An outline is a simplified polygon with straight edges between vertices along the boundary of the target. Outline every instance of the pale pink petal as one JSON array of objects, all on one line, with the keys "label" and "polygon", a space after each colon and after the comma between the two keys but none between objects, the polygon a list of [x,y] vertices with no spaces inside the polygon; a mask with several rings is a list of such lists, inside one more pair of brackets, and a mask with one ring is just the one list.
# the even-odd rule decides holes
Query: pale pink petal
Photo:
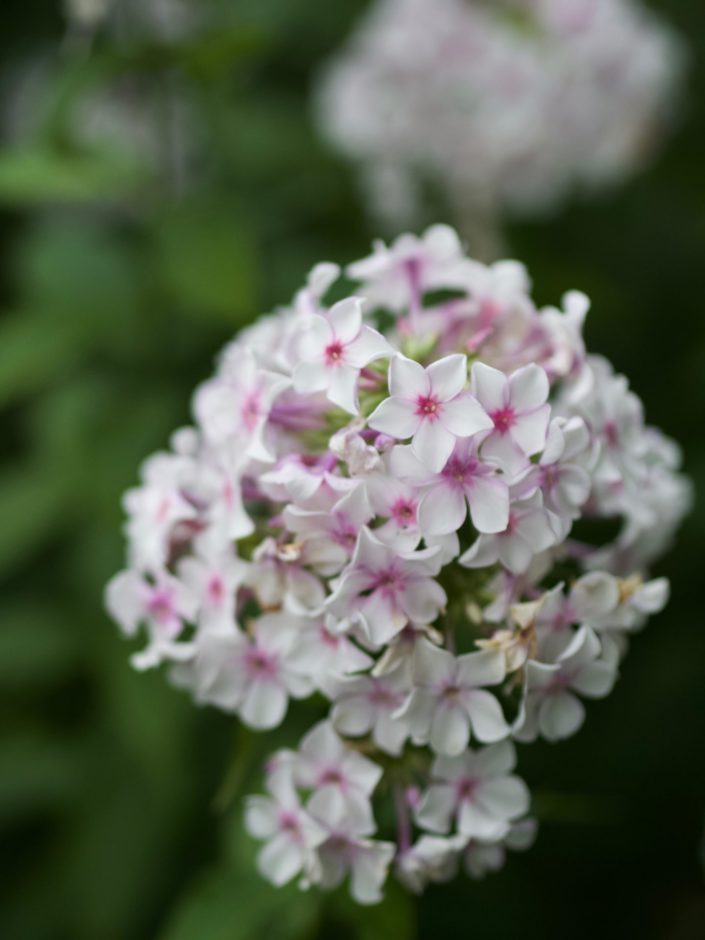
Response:
[{"label": "pale pink petal", "polygon": [[270,839],[277,830],[277,816],[275,804],[270,798],[259,796],[252,796],[247,799],[245,818],[245,825],[248,832],[257,839]]},{"label": "pale pink petal", "polygon": [[507,737],[510,730],[505,719],[498,701],[491,693],[481,690],[473,690],[466,706],[471,720],[473,733],[478,740],[484,743],[492,743]]},{"label": "pale pink petal", "polygon": [[539,510],[521,515],[517,520],[515,531],[531,548],[535,555],[553,545],[556,540],[545,513]]},{"label": "pale pink petal", "polygon": [[477,796],[478,804],[493,816],[508,819],[514,819],[526,813],[529,807],[530,799],[529,791],[525,783],[519,778],[514,775],[486,781],[481,786]]},{"label": "pale pink petal", "polygon": [[439,833],[445,833],[449,830],[455,804],[454,795],[452,787],[442,784],[438,784],[430,787],[425,795],[415,816],[419,826],[428,831]]},{"label": "pale pink petal", "polygon": [[347,365],[340,365],[332,370],[328,390],[328,399],[334,404],[351,414],[356,415],[359,410],[357,388],[359,373],[357,369]]},{"label": "pale pink petal", "polygon": [[262,875],[276,886],[281,887],[289,881],[302,869],[302,855],[301,848],[292,840],[291,836],[285,833],[281,833],[265,845],[258,856],[258,867]]},{"label": "pale pink petal", "polygon": [[367,326],[363,326],[359,334],[345,349],[345,359],[347,363],[357,368],[362,368],[374,360],[387,356],[393,355],[393,350],[385,338],[375,330]]},{"label": "pale pink petal", "polygon": [[465,386],[467,379],[467,357],[463,354],[452,354],[431,364],[427,370],[431,393],[443,402],[447,402],[461,392]]},{"label": "pale pink petal", "polygon": [[547,401],[550,387],[546,372],[539,366],[533,363],[519,369],[509,377],[509,389],[510,401],[515,410],[519,412],[528,411],[539,407]]},{"label": "pale pink petal", "polygon": [[423,420],[414,435],[412,442],[412,450],[422,463],[434,472],[439,472],[443,469],[453,450],[456,440],[453,434],[442,426],[439,421]]},{"label": "pale pink petal", "polygon": [[470,548],[460,556],[459,563],[464,566],[470,568],[474,568],[485,567],[495,563],[498,559],[499,555],[499,540],[491,537],[487,537],[480,535]]},{"label": "pale pink petal", "polygon": [[432,720],[429,738],[430,745],[435,753],[450,756],[455,756],[460,754],[467,748],[470,734],[468,716],[461,705],[450,707],[442,707],[437,710]]},{"label": "pale pink petal", "polygon": [[596,661],[583,667],[571,684],[576,691],[589,698],[602,698],[609,694],[614,686],[617,675],[614,666],[606,662]]},{"label": "pale pink petal", "polygon": [[368,425],[375,430],[399,439],[406,439],[415,434],[421,422],[420,418],[415,412],[413,403],[406,399],[398,397],[390,397],[385,400],[373,411],[368,420]]},{"label": "pale pink petal", "polygon": [[430,687],[440,683],[454,674],[455,664],[454,658],[451,653],[431,643],[426,639],[422,639],[416,645],[414,652],[414,680],[416,684]]},{"label": "pale pink petal", "polygon": [[545,447],[547,430],[550,417],[550,405],[543,405],[535,411],[518,416],[516,424],[510,430],[510,436],[527,456],[538,453]]},{"label": "pale pink petal", "polygon": [[481,533],[497,533],[502,532],[507,528],[509,517],[509,492],[506,484],[502,480],[486,477],[476,477],[467,489],[471,517],[474,527]]},{"label": "pale pink petal", "polygon": [[524,574],[528,569],[535,554],[538,554],[538,549],[532,549],[522,538],[512,535],[513,536],[502,537],[498,539],[499,558],[502,564],[514,574]]},{"label": "pale pink petal", "polygon": [[362,323],[362,300],[352,297],[339,301],[328,312],[327,318],[331,326],[335,338],[345,344],[352,342],[359,334]]},{"label": "pale pink petal", "polygon": [[401,606],[409,621],[417,623],[430,623],[436,619],[440,610],[447,604],[447,597],[445,591],[437,582],[424,578],[409,584],[406,589],[401,599]]},{"label": "pale pink petal", "polygon": [[527,456],[514,442],[510,435],[502,435],[498,433],[493,433],[482,443],[480,450],[483,459],[497,464],[511,479],[517,476],[528,467]]},{"label": "pale pink petal", "polygon": [[439,484],[428,490],[421,500],[418,514],[419,526],[424,535],[434,536],[455,532],[464,522],[467,511],[465,495],[460,488]]},{"label": "pale pink petal", "polygon": [[313,315],[307,323],[298,340],[298,354],[305,361],[314,361],[322,357],[326,346],[333,340],[333,332],[330,324],[327,319],[319,315]]},{"label": "pale pink petal", "polygon": [[470,437],[482,431],[488,430],[493,427],[493,422],[479,403],[473,396],[468,393],[460,395],[451,401],[446,402],[440,410],[440,422],[457,437]]},{"label": "pale pink petal", "polygon": [[507,391],[507,380],[505,374],[480,362],[475,362],[471,370],[471,391],[474,396],[486,410],[490,412],[501,409],[506,405]]},{"label": "pale pink petal", "polygon": [[456,661],[459,677],[463,686],[471,688],[481,686],[498,684],[505,678],[505,660],[503,654],[498,651],[490,650],[483,650],[462,655]]},{"label": "pale pink petal", "polygon": [[255,681],[251,685],[240,707],[240,715],[244,723],[253,729],[269,729],[278,726],[283,719],[287,709],[288,700],[285,690],[278,683]]},{"label": "pale pink petal", "polygon": [[505,820],[494,818],[479,806],[465,800],[460,807],[458,817],[458,830],[464,836],[484,842],[492,843],[503,838],[508,829],[508,824]]},{"label": "pale pink petal", "polygon": [[425,369],[418,363],[399,354],[391,360],[389,371],[389,388],[392,395],[414,400],[419,396],[429,395],[430,383]]},{"label": "pale pink petal", "polygon": [[331,368],[326,366],[323,361],[318,362],[303,362],[298,364],[294,370],[293,379],[294,389],[301,394],[308,394],[325,390],[328,386],[332,370]]},{"label": "pale pink petal", "polygon": [[568,692],[562,692],[553,695],[549,695],[541,705],[539,712],[539,724],[541,732],[548,740],[555,741],[568,737],[578,731],[584,721],[585,715],[585,708],[577,697]]}]

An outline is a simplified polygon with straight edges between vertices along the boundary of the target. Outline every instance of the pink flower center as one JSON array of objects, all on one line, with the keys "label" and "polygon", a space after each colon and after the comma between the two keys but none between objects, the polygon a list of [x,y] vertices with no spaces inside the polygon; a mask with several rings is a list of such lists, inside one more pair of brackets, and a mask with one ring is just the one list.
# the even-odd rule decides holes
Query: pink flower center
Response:
[{"label": "pink flower center", "polygon": [[496,410],[490,414],[496,430],[501,434],[506,434],[516,423],[516,415],[511,406]]},{"label": "pink flower center", "polygon": [[320,639],[323,645],[333,650],[338,650],[340,643],[340,638],[326,629],[325,627],[321,627],[319,633]]},{"label": "pink flower center", "polygon": [[427,396],[418,396],[416,400],[416,414],[424,419],[435,420],[439,418],[441,409],[441,403],[439,399],[432,395]]},{"label": "pink flower center", "polygon": [[618,446],[619,442],[619,432],[616,423],[613,421],[608,421],[604,426],[604,432],[605,438],[609,446],[614,447]]},{"label": "pink flower center", "polygon": [[259,680],[264,679],[271,679],[275,678],[278,672],[278,664],[277,657],[270,653],[258,647],[252,647],[246,651],[244,658],[245,669],[250,678]]},{"label": "pink flower center", "polygon": [[326,364],[330,366],[334,366],[340,364],[344,352],[342,342],[335,340],[326,347],[324,352]]},{"label": "pink flower center", "polygon": [[300,830],[299,821],[296,815],[289,811],[284,810],[279,815],[279,828],[284,832],[296,838],[300,838]]},{"label": "pink flower center", "polygon": [[348,516],[342,513],[336,513],[334,519],[331,533],[333,538],[336,543],[346,548],[353,548],[356,542],[359,529],[351,521]]},{"label": "pink flower center", "polygon": [[209,602],[214,606],[219,606],[222,602],[224,598],[225,590],[223,582],[220,576],[215,574],[209,579],[207,590]]},{"label": "pink flower center", "polygon": [[171,590],[157,588],[151,595],[147,604],[147,608],[150,615],[154,620],[161,624],[166,624],[171,621],[174,616],[173,599]]},{"label": "pink flower center", "polygon": [[442,475],[448,482],[462,486],[470,482],[473,477],[478,475],[479,466],[479,462],[474,458],[464,460],[456,456],[452,456],[447,463],[442,472]]},{"label": "pink flower center", "polygon": [[333,785],[342,787],[345,782],[344,776],[339,769],[332,767],[327,767],[321,773],[318,782],[318,786]]},{"label": "pink flower center", "polygon": [[378,682],[376,682],[370,690],[368,694],[368,699],[370,703],[376,707],[390,710],[398,708],[402,703],[405,695],[397,693],[392,689]]},{"label": "pink flower center", "polygon": [[246,396],[241,408],[241,416],[242,422],[248,431],[254,431],[261,416],[260,396],[258,392],[252,392]]},{"label": "pink flower center", "polygon": [[471,801],[474,799],[479,783],[479,782],[476,778],[466,777],[464,778],[460,778],[456,783],[456,794],[458,802]]},{"label": "pink flower center", "polygon": [[403,499],[398,499],[392,506],[390,512],[392,517],[399,527],[406,528],[416,523],[416,506],[412,503]]},{"label": "pink flower center", "polygon": [[403,576],[393,566],[376,574],[371,588],[372,592],[381,591],[384,596],[388,598],[392,598],[403,589],[404,583]]},{"label": "pink flower center", "polygon": [[461,687],[456,683],[450,682],[441,689],[441,699],[447,704],[454,704],[458,701],[462,691]]}]

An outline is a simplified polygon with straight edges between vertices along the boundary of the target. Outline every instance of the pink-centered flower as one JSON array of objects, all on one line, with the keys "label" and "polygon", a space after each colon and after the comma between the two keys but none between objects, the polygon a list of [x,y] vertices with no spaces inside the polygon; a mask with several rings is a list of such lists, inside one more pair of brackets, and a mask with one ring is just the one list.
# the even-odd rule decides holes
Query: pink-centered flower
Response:
[{"label": "pink-centered flower", "polygon": [[186,624],[195,617],[198,606],[197,597],[185,584],[167,572],[159,570],[151,581],[134,570],[126,570],[116,575],[106,587],[105,600],[107,609],[126,635],[134,636],[140,624],[147,626],[150,639],[148,647],[131,659],[135,668],[146,669],[156,665],[164,658],[175,660],[187,658],[192,654],[190,645],[176,643]]},{"label": "pink-centered flower", "polygon": [[363,622],[369,642],[375,647],[388,642],[410,622],[427,623],[434,621],[447,600],[445,591],[434,579],[441,567],[438,548],[433,548],[410,552],[398,552],[375,537],[367,528],[363,526],[349,567],[343,574],[337,587],[326,603],[326,609],[340,616],[346,616],[350,610],[356,610]]},{"label": "pink-centered flower", "polygon": [[391,360],[389,371],[389,388],[391,395],[378,406],[367,421],[370,427],[400,440],[412,438],[412,448],[417,457],[432,471],[439,472],[448,460],[458,438],[466,438],[492,428],[492,422],[477,401],[464,390],[467,378],[467,358],[461,354],[455,354],[438,360],[426,368],[414,361],[400,355]]},{"label": "pink-centered flower", "polygon": [[489,744],[508,736],[509,729],[496,697],[483,687],[499,684],[505,677],[505,658],[496,651],[484,651],[469,653],[456,658],[453,654],[422,639],[415,645],[413,673],[414,688],[408,701],[398,716],[410,726],[412,740],[418,743],[429,743],[435,753],[451,756],[460,754],[467,748],[471,729],[478,740]]},{"label": "pink-centered flower", "polygon": [[549,382],[545,372],[541,367],[533,364],[522,367],[508,377],[502,372],[477,361],[471,369],[471,391],[491,419],[491,433],[483,440],[482,453],[484,457],[494,459],[511,474],[515,473],[524,468],[530,457],[540,452],[544,448],[550,415],[550,407],[547,403],[549,392]]},{"label": "pink-centered flower", "polygon": [[503,741],[476,751],[469,749],[460,756],[436,758],[432,770],[432,782],[416,813],[417,822],[426,830],[439,833],[448,833],[453,818],[457,820],[458,831],[466,837],[496,842],[508,833],[512,821],[525,814],[529,806],[529,792],[523,781],[510,773],[516,762],[515,748],[510,741]]},{"label": "pink-centered flower", "polygon": [[284,718],[290,697],[303,698],[312,692],[312,681],[294,668],[288,658],[297,636],[289,616],[281,614],[265,614],[256,621],[252,640],[238,630],[207,633],[201,639],[193,662],[183,665],[177,674],[179,684],[192,688],[197,701],[216,706],[225,711],[236,712],[247,726],[256,729],[266,729],[278,726]]},{"label": "pink-centered flower", "polygon": [[295,369],[293,379],[295,389],[301,393],[326,392],[329,400],[351,414],[358,414],[358,382],[360,371],[372,361],[392,354],[392,348],[383,336],[362,322],[362,301],[357,298],[349,298],[334,305],[326,316],[316,314],[311,316],[302,332],[299,344],[300,362]]},{"label": "pink-centered flower", "polygon": [[316,850],[327,837],[328,833],[302,806],[291,778],[290,768],[284,766],[270,774],[267,781],[269,796],[249,796],[246,801],[245,818],[246,828],[252,836],[266,842],[259,853],[257,862],[259,870],[265,878],[277,886],[285,885],[298,874],[302,875],[303,886],[319,874],[320,866]]},{"label": "pink-centered flower", "polygon": [[424,536],[439,536],[456,532],[463,524],[469,511],[473,526],[481,533],[497,533],[506,529],[509,519],[509,491],[506,483],[498,473],[497,466],[484,460],[479,453],[476,439],[460,439],[456,443],[452,453],[440,473],[432,473],[415,457],[411,448],[401,446],[394,449],[391,459],[391,470],[402,479],[420,488],[422,494],[418,512],[419,527]]}]

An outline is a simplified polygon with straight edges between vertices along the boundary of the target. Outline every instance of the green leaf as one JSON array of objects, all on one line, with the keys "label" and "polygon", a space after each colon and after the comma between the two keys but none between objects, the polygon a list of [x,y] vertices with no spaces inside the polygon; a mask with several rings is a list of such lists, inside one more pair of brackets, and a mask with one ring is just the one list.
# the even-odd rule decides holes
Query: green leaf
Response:
[{"label": "green leaf", "polygon": [[329,899],[325,909],[325,919],[346,926],[349,935],[359,940],[412,940],[415,936],[415,922],[414,899],[390,878],[385,885],[385,896],[382,902],[373,906],[361,906],[350,897],[346,887],[339,889]]},{"label": "green leaf", "polygon": [[156,236],[157,263],[165,289],[179,307],[198,316],[208,314],[222,321],[235,324],[255,313],[255,259],[253,247],[232,206],[223,207],[205,203],[173,207],[164,214],[157,227]]},{"label": "green leaf", "polygon": [[320,896],[312,892],[303,892],[291,885],[281,889],[274,889],[253,870],[243,871],[234,867],[226,867],[214,871],[201,878],[184,900],[161,935],[160,940],[274,940],[301,940],[313,936],[320,912]]},{"label": "green leaf", "polygon": [[146,179],[145,172],[133,159],[110,148],[88,151],[64,151],[44,145],[34,147],[26,145],[7,150],[0,155],[0,204],[15,206],[37,206],[48,202],[55,204],[97,202],[102,204],[110,203],[135,191]]},{"label": "green leaf", "polygon": [[50,383],[58,375],[68,370],[80,359],[82,350],[72,330],[66,328],[65,324],[58,324],[52,329],[45,316],[32,311],[21,311],[6,316],[0,323],[0,406],[5,406],[25,396]]},{"label": "green leaf", "polygon": [[0,575],[5,575],[20,564],[47,539],[51,537],[70,514],[73,508],[69,481],[49,466],[18,465],[5,470],[0,476],[0,517],[3,521],[0,531]]},{"label": "green leaf", "polygon": [[75,664],[79,656],[77,637],[70,624],[51,606],[39,600],[27,600],[4,605],[0,610],[0,688],[28,691],[30,687],[42,686],[66,675]]},{"label": "green leaf", "polygon": [[12,736],[4,737],[0,757],[0,820],[18,822],[18,817],[51,809],[76,797],[81,791],[83,780],[81,755],[75,743],[67,739],[58,738],[55,732],[31,728],[13,729]]}]

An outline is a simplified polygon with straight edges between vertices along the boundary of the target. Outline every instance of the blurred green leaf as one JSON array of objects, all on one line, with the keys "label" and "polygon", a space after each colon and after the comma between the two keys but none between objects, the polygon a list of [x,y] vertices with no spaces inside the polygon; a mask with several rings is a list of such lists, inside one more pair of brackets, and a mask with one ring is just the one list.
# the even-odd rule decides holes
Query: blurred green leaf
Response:
[{"label": "blurred green leaf", "polygon": [[326,914],[332,921],[345,924],[351,935],[357,940],[413,940],[416,934],[415,927],[414,899],[390,878],[385,886],[385,896],[382,902],[372,906],[361,906],[350,897],[346,887],[340,889],[327,901]]},{"label": "blurred green leaf", "polygon": [[135,161],[111,148],[99,151],[70,152],[43,146],[36,147],[26,146],[7,150],[0,154],[0,204],[11,206],[30,206],[48,203],[57,204],[94,202],[108,204],[135,192],[147,179],[145,172]]},{"label": "blurred green leaf", "polygon": [[7,315],[0,322],[0,406],[4,406],[29,394],[52,381],[59,374],[64,372],[80,359],[82,350],[72,330],[66,328],[64,324],[52,330],[43,315],[28,311]]},{"label": "blurred green leaf", "polygon": [[4,737],[0,751],[0,820],[18,822],[21,816],[53,809],[58,804],[74,798],[80,793],[84,779],[79,745],[50,731],[36,728],[18,728],[9,736]]},{"label": "blurred green leaf", "polygon": [[79,656],[77,635],[51,605],[37,599],[0,606],[0,687],[4,690],[20,690],[26,693],[31,687],[44,686],[65,675],[75,664]]},{"label": "blurred green leaf", "polygon": [[156,232],[156,251],[159,270],[166,290],[179,307],[198,316],[204,313],[230,323],[236,323],[246,316],[250,318],[256,310],[255,299],[255,257],[252,243],[233,206],[198,203],[174,206],[161,217]]},{"label": "blurred green leaf", "polygon": [[161,935],[159,940],[279,940],[305,940],[313,935],[320,913],[321,898],[315,893],[302,891],[291,885],[281,889],[275,889],[257,875],[256,871],[226,867],[212,872],[200,878],[183,901]]},{"label": "blurred green leaf", "polygon": [[54,473],[52,467],[44,465],[35,466],[31,465],[11,467],[0,473],[0,517],[2,521],[0,528],[0,576],[4,576],[24,562],[31,553],[57,532],[70,513],[72,508],[70,482],[60,474]]}]

